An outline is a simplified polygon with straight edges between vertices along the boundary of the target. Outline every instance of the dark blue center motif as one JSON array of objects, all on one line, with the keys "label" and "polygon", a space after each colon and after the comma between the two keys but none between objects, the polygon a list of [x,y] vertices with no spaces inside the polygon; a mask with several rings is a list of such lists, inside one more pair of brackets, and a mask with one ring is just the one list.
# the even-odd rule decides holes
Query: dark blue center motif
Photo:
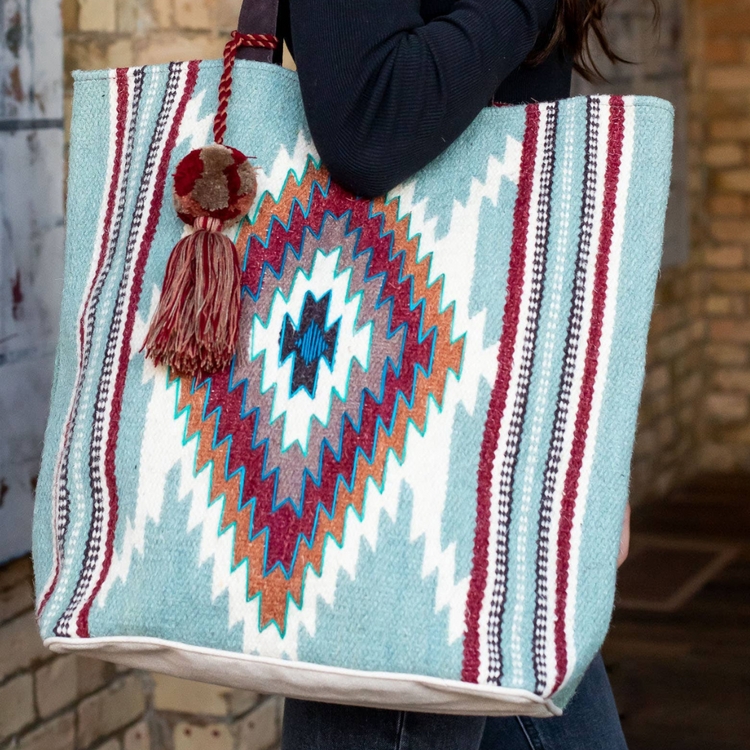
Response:
[{"label": "dark blue center motif", "polygon": [[326,324],[331,292],[326,293],[320,300],[316,300],[311,292],[307,292],[304,301],[299,326],[295,326],[290,316],[286,313],[281,333],[280,348],[280,364],[284,363],[289,356],[294,355],[292,366],[291,391],[292,396],[301,388],[305,388],[312,398],[315,394],[320,359],[324,357],[332,369],[339,324],[339,319],[326,330]]}]

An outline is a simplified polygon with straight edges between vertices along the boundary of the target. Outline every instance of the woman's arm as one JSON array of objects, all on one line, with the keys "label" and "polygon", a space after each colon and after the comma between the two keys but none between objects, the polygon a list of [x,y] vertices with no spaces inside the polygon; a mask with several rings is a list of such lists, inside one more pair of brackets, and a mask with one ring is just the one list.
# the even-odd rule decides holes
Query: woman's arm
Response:
[{"label": "woman's arm", "polygon": [[291,33],[306,113],[313,138],[325,164],[340,183],[365,197],[382,194],[424,166],[452,143],[490,101],[500,82],[527,57],[534,45],[539,31],[551,18],[556,0],[456,0],[450,12],[426,22],[421,18],[419,0],[290,0]]}]

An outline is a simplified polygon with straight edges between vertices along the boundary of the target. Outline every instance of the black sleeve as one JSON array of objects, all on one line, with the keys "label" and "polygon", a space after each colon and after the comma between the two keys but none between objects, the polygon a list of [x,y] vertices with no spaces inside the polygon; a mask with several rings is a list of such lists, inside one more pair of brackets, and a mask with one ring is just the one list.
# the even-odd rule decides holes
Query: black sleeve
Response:
[{"label": "black sleeve", "polygon": [[456,139],[490,100],[501,81],[523,61],[535,44],[539,31],[551,18],[556,0],[456,0],[449,12],[425,22],[421,16],[419,0],[290,0],[291,36],[306,114],[314,141],[325,165],[338,182],[364,196],[380,195],[423,167]]}]

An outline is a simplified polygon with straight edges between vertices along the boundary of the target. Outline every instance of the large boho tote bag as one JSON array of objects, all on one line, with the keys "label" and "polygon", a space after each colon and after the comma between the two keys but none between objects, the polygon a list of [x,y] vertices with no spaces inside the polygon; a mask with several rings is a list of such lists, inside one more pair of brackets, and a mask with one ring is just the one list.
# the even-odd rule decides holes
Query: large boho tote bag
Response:
[{"label": "large boho tote bag", "polygon": [[[594,96],[520,106],[488,107],[443,155],[382,199],[362,200],[332,182],[310,139],[295,73],[273,64],[275,2],[244,3],[242,31],[260,34],[234,34],[222,61],[200,61],[75,74],[62,321],[50,415],[36,504],[34,551],[40,629],[48,647],[236,687],[337,702],[453,713],[559,715],[606,634],[612,608],[618,547],[670,174],[673,111],[669,103],[650,97]],[[259,47],[255,60],[234,60],[238,48]]]}]

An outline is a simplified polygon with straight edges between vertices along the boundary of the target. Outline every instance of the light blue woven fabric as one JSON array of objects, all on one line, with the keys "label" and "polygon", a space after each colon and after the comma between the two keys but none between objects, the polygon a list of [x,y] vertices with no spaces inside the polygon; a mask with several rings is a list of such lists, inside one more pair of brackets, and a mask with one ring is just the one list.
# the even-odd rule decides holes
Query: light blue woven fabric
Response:
[{"label": "light blue woven fabric", "polygon": [[[115,638],[154,639],[299,664],[409,676],[480,686],[502,712],[554,712],[565,704],[606,634],[613,601],[617,550],[645,359],[646,338],[659,262],[671,161],[672,108],[652,97],[581,97],[554,103],[486,109],[442,156],[379,202],[360,201],[331,183],[308,133],[295,73],[269,65],[240,61],[236,69],[226,142],[254,158],[260,195],[233,237],[245,259],[240,354],[229,372],[193,381],[153,366],[140,352],[171,249],[186,230],[172,208],[170,175],[187,152],[209,142],[221,66],[210,62],[76,74],[71,146],[64,300],[53,397],[35,510],[34,557],[42,636],[59,649]],[[278,355],[285,315],[299,328],[305,298],[319,303],[330,292],[330,308],[318,324],[328,331],[337,319],[335,356],[318,361],[315,392],[290,387],[294,360]],[[272,692],[276,686],[254,681],[249,668],[245,685]]]}]

